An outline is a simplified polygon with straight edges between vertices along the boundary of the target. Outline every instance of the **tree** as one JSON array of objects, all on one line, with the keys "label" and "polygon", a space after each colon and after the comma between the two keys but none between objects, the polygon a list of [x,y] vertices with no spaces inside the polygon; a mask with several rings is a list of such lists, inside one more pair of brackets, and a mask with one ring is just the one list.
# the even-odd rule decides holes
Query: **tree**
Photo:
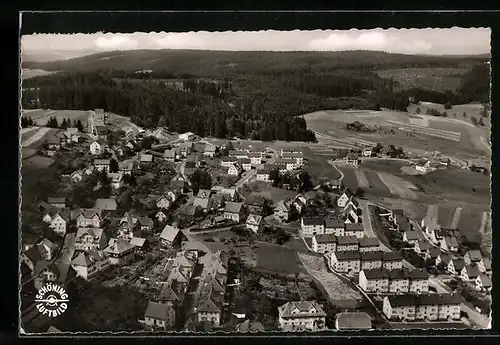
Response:
[{"label": "tree", "polygon": [[479,126],[484,126],[485,125],[483,121],[483,117],[480,117],[478,123]]},{"label": "tree", "polygon": [[471,117],[471,122],[476,126],[478,126],[478,121],[475,117]]},{"label": "tree", "polygon": [[420,114],[421,113],[421,109],[418,107],[417,106],[416,113],[416,114]]},{"label": "tree", "polygon": [[444,109],[449,110],[447,109],[452,109],[452,106],[450,102],[446,102],[444,105]]},{"label": "tree", "polygon": [[78,121],[74,121],[74,127],[78,129],[79,132],[83,132],[83,125],[81,121],[82,120],[76,120]]},{"label": "tree", "polygon": [[466,118],[467,117],[467,113],[465,112],[463,112],[463,117]]},{"label": "tree", "polygon": [[110,172],[114,173],[118,172],[119,168],[119,165],[117,160],[115,159],[111,159],[110,162]]},{"label": "tree", "polygon": [[46,124],[46,127],[52,128],[56,128],[60,127],[58,125],[57,119],[54,117],[50,117]]},{"label": "tree", "polygon": [[375,147],[372,148],[372,153],[378,154],[382,151],[383,147],[384,146],[380,143],[377,143]]},{"label": "tree", "polygon": [[198,193],[199,189],[211,189],[212,185],[212,181],[211,176],[208,172],[201,170],[197,169],[189,178],[193,191],[194,195]]},{"label": "tree", "polygon": [[269,174],[269,178],[272,182],[273,186],[277,186],[280,181],[280,174],[278,169],[276,168],[272,170],[271,171]]}]

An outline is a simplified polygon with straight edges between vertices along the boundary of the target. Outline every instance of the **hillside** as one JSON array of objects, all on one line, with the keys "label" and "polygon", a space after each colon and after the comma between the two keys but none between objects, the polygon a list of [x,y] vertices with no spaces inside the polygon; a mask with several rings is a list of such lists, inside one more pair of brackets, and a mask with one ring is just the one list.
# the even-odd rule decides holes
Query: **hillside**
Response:
[{"label": "hillside", "polygon": [[23,62],[23,68],[69,71],[94,71],[100,69],[135,70],[161,69],[179,73],[210,74],[254,73],[274,70],[301,69],[317,72],[328,72],[339,68],[366,69],[423,68],[430,68],[434,67],[470,69],[474,64],[490,61],[486,56],[458,57],[421,56],[414,55],[392,54],[382,52],[366,51],[320,52],[240,52],[218,51],[178,50],[135,50],[131,51],[120,51],[100,53],[62,61],[44,62]]}]

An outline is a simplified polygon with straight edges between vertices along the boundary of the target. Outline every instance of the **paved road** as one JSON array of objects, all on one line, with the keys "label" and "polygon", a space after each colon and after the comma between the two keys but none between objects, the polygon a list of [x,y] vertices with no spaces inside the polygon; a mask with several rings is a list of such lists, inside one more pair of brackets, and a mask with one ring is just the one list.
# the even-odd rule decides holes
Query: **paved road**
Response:
[{"label": "paved road", "polygon": [[[250,181],[256,174],[258,169],[261,169],[265,164],[260,165],[255,168],[257,169],[253,169],[250,171],[233,186],[238,190]],[[272,149],[273,153],[272,157],[266,164],[273,164],[276,160],[278,157],[278,153],[276,150]]]}]

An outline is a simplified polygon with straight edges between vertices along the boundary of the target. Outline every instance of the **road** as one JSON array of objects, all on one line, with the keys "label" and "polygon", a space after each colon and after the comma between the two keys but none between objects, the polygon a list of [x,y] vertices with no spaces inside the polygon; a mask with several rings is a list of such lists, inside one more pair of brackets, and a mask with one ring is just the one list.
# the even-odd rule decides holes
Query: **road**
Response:
[{"label": "road", "polygon": [[[256,168],[251,170],[242,178],[233,186],[235,187],[237,191],[251,180],[256,174],[258,170],[259,169],[263,168],[265,164],[259,164]],[[277,160],[278,156],[279,156],[277,151],[273,149],[271,149],[273,152],[272,158],[267,162],[265,163],[268,164],[272,164]]]}]

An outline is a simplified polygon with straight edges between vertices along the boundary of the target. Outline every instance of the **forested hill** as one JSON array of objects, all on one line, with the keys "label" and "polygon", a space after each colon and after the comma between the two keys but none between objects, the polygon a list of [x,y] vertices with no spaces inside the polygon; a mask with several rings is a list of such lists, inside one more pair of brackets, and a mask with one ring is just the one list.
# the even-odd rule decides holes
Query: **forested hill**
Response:
[{"label": "forested hill", "polygon": [[[386,108],[406,111],[410,100],[457,104],[475,101],[489,102],[489,67],[482,57],[458,57],[411,56],[373,52],[334,52],[330,53],[302,52],[284,53],[264,52],[168,51],[145,51],[141,50],[98,54],[64,61],[34,64],[23,64],[23,68],[35,68],[62,72],[23,80],[23,108],[78,109],[85,110],[99,108],[130,117],[134,123],[146,127],[167,126],[174,131],[192,131],[201,136],[240,137],[264,140],[315,141],[314,133],[307,129],[305,121],[297,115],[324,109],[374,109]],[[380,68],[400,70],[407,68],[463,70],[455,90],[438,91],[415,87],[408,89],[394,88],[398,80],[378,76],[376,70]]]},{"label": "forested hill", "polygon": [[109,69],[134,71],[139,70],[162,70],[174,73],[184,73],[200,75],[220,76],[226,74],[252,73],[293,70],[307,70],[311,69],[315,72],[329,72],[339,69],[359,69],[363,70],[405,68],[429,68],[436,67],[469,68],[476,64],[489,61],[489,57],[484,55],[465,57],[449,57],[408,55],[369,51],[317,52],[248,52],[181,50],[135,50],[131,51],[120,51],[100,53],[62,61],[46,62],[41,63],[31,62],[23,63],[23,68],[28,68],[58,71],[94,71],[98,69]]}]

